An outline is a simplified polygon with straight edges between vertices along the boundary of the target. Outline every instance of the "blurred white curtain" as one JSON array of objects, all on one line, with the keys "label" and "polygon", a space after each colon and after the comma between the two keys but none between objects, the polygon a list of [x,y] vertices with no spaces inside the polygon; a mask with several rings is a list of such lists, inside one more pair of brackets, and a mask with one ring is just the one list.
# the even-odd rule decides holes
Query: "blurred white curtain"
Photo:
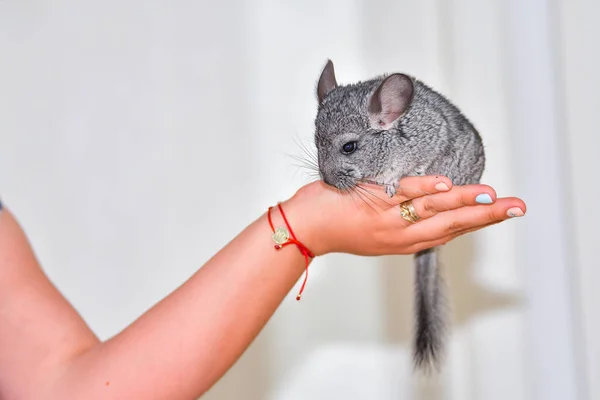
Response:
[{"label": "blurred white curtain", "polygon": [[[110,337],[181,283],[251,220],[308,181],[289,154],[302,155],[299,143],[310,145],[315,108],[314,84],[327,57],[333,59],[340,82],[349,82],[392,71],[410,72],[450,97],[474,122],[484,137],[488,158],[484,181],[494,186],[500,195],[522,195],[530,206],[528,217],[496,226],[453,242],[443,252],[454,320],[446,367],[441,375],[423,379],[411,372],[412,272],[410,257],[363,258],[336,254],[315,260],[303,301],[297,303],[291,294],[243,358],[207,395],[206,399],[572,399],[597,398],[600,389],[590,383],[593,371],[599,372],[597,338],[597,321],[584,310],[593,310],[593,287],[584,281],[585,292],[577,291],[583,277],[591,277],[592,244],[585,240],[595,226],[583,215],[562,214],[569,184],[585,188],[589,181],[575,178],[589,165],[580,157],[591,150],[579,141],[563,151],[566,133],[571,141],[590,127],[580,120],[578,101],[586,86],[580,74],[589,54],[578,43],[578,18],[599,8],[589,0],[557,5],[549,1],[402,0],[203,2],[118,1],[90,2],[60,0],[28,2],[8,1],[0,4],[0,195],[21,219],[48,274],[102,338]],[[566,73],[578,83],[564,94]],[[578,62],[564,63],[565,54],[578,56]],[[564,174],[569,158],[575,167]]]},{"label": "blurred white curtain", "polygon": [[570,262],[573,277],[572,286],[576,308],[574,324],[582,330],[575,340],[579,343],[578,371],[582,372],[588,399],[600,398],[600,314],[597,309],[600,304],[600,263],[597,253],[600,234],[600,211],[596,202],[600,195],[600,186],[595,184],[600,136],[600,120],[597,116],[600,109],[600,27],[600,3],[591,0],[557,1],[557,18],[553,21],[559,28],[554,34],[554,42],[561,47],[560,57],[562,89],[560,94],[564,107],[562,124],[564,128],[562,142],[564,151],[568,153],[569,165],[564,172],[571,179],[560,189],[571,194],[568,198],[567,208],[572,210],[569,234],[572,247]]}]

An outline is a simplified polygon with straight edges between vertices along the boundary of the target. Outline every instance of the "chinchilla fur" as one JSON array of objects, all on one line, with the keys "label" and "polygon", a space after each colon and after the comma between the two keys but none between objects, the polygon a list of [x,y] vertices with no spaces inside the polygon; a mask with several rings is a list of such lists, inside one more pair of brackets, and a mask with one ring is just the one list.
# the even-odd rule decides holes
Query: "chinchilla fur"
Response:
[{"label": "chinchilla fur", "polygon": [[[484,148],[479,133],[461,111],[446,98],[412,76],[399,73],[384,75],[365,81],[343,85],[337,83],[332,61],[328,61],[320,76],[317,88],[318,110],[315,122],[315,139],[320,177],[324,182],[343,191],[351,191],[361,182],[376,182],[384,186],[387,194],[391,197],[396,193],[400,179],[405,176],[426,175],[444,175],[451,179],[454,186],[479,183],[485,164]],[[416,368],[425,369],[431,366],[439,367],[444,350],[444,340],[447,333],[447,314],[442,277],[440,273],[436,247],[415,253],[415,315],[414,360]]]}]

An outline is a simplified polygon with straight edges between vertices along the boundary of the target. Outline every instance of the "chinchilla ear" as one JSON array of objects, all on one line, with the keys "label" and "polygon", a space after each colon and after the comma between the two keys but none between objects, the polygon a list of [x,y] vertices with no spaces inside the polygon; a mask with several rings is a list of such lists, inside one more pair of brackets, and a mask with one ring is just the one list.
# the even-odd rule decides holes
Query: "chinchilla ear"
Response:
[{"label": "chinchilla ear", "polygon": [[319,103],[320,104],[328,93],[336,87],[337,85],[334,68],[332,61],[329,59],[321,74],[318,82],[317,91],[317,95]]},{"label": "chinchilla ear", "polygon": [[374,128],[381,129],[389,129],[392,125],[407,109],[413,97],[413,82],[411,78],[403,74],[396,73],[385,78],[372,95],[368,107],[369,117]]}]

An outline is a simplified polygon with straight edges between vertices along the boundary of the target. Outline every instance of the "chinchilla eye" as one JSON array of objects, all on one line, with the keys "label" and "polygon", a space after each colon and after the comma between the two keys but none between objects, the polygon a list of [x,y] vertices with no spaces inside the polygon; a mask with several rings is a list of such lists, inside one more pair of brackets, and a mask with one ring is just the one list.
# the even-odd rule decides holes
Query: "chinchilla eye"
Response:
[{"label": "chinchilla eye", "polygon": [[355,141],[350,142],[346,143],[345,143],[342,148],[342,152],[345,154],[349,154],[353,153],[356,149],[357,146]]}]

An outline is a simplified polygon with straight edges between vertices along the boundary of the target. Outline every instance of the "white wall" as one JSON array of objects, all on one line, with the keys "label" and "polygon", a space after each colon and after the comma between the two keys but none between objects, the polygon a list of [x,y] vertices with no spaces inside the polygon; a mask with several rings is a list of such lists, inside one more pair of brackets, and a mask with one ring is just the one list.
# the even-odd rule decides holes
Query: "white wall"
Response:
[{"label": "white wall", "polygon": [[[453,99],[478,126],[486,143],[488,167],[483,179],[503,195],[523,195],[531,208],[527,218],[496,226],[453,242],[443,251],[455,320],[448,364],[442,376],[426,382],[413,376],[410,367],[412,276],[409,257],[360,258],[335,254],[315,261],[304,299],[297,303],[291,294],[245,356],[205,398],[212,399],[365,399],[583,399],[578,375],[598,371],[598,363],[588,355],[586,364],[577,364],[579,327],[571,324],[574,310],[568,268],[569,247],[561,242],[569,221],[547,219],[561,202],[552,200],[562,189],[542,184],[544,165],[551,171],[561,170],[567,160],[557,153],[561,119],[544,121],[553,154],[528,162],[529,148],[519,149],[520,140],[532,147],[542,132],[529,132],[526,128],[562,103],[576,121],[578,92],[569,92],[564,99],[551,88],[538,103],[535,85],[557,85],[563,66],[554,64],[557,49],[548,40],[555,32],[549,21],[554,9],[541,0],[521,8],[517,2],[461,0],[390,1],[376,0],[279,2],[271,0],[216,2],[82,2],[57,0],[32,3],[3,1],[0,10],[0,195],[22,221],[48,274],[103,339],[112,336],[188,277],[227,241],[268,206],[288,196],[307,181],[286,153],[301,154],[295,140],[310,144],[315,107],[314,85],[326,58],[333,58],[340,81],[348,82],[384,72],[401,71],[415,74]],[[578,241],[589,253],[580,251],[584,277],[591,279],[593,223],[578,214]],[[562,49],[573,52],[578,33],[574,15]],[[589,314],[584,318],[589,348],[599,351],[592,337],[594,318]],[[570,156],[574,161],[591,148],[573,139]],[[568,64],[570,75],[579,75],[586,56],[579,46],[579,62]],[[591,118],[567,127],[584,133],[593,127]],[[593,306],[592,286],[588,284],[582,302]],[[570,184],[582,188],[586,182],[573,171]],[[522,43],[541,47],[541,62]],[[545,251],[542,264],[531,265],[536,251]],[[518,113],[535,101],[536,113]],[[571,10],[583,11],[589,6],[580,1]],[[546,282],[535,273],[547,269]],[[585,90],[583,76],[576,87]]]},{"label": "white wall", "polygon": [[569,193],[567,206],[574,223],[569,232],[574,251],[571,263],[580,267],[573,272],[576,279],[573,285],[573,290],[577,304],[576,322],[581,324],[583,332],[577,337],[582,354],[579,361],[582,365],[590,399],[600,398],[600,320],[598,310],[600,302],[600,292],[598,288],[600,281],[600,263],[597,252],[600,235],[600,212],[597,205],[597,200],[600,196],[600,186],[595,184],[597,167],[600,121],[597,116],[600,109],[600,26],[597,21],[600,16],[600,3],[588,0],[576,0],[567,2],[560,2],[559,14],[557,20],[561,25],[561,30],[557,40],[561,49],[560,63],[563,69],[562,82],[562,93],[565,110],[563,122],[566,134],[562,142],[571,162],[566,172],[570,179],[564,190]]}]

